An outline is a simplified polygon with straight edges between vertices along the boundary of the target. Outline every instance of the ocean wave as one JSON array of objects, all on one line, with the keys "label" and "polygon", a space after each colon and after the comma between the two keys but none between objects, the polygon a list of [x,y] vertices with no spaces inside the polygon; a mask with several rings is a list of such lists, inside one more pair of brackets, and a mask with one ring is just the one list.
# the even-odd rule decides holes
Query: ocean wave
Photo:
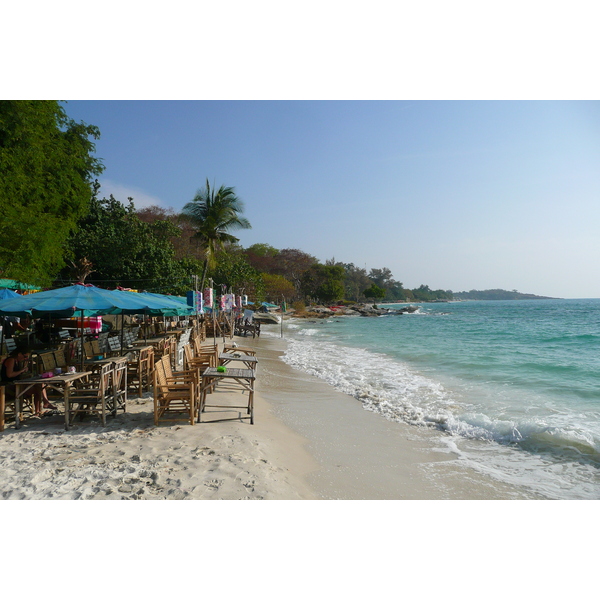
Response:
[{"label": "ocean wave", "polygon": [[282,358],[289,365],[324,380],[337,389],[359,400],[365,409],[379,414],[389,420],[427,427],[432,427],[451,435],[474,440],[488,441],[532,452],[543,452],[568,460],[585,460],[600,465],[600,439],[591,432],[571,425],[568,414],[554,414],[548,411],[549,418],[528,418],[525,414],[519,418],[506,418],[484,412],[483,407],[472,403],[455,390],[446,389],[443,384],[415,371],[407,365],[382,354],[359,348],[343,347],[322,339],[314,340],[294,339],[288,341],[288,348]]}]

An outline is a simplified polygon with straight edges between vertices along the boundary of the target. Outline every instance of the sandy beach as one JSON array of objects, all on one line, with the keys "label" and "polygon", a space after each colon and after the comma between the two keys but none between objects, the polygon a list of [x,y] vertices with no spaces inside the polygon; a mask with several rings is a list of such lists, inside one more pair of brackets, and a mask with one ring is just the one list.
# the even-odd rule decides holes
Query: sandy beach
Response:
[{"label": "sandy beach", "polygon": [[[255,399],[255,425],[237,418],[238,411],[205,413],[206,421],[192,426],[184,422],[153,427],[152,396],[149,392],[140,398],[130,398],[127,413],[121,413],[104,428],[96,421],[84,421],[65,432],[60,416],[26,421],[19,431],[10,426],[0,435],[0,468],[3,472],[1,495],[2,499],[225,499],[270,499],[277,500],[326,499],[495,499],[524,498],[516,490],[485,477],[458,463],[445,449],[437,448],[432,432],[388,421],[363,409],[358,401],[333,389],[327,383],[289,367],[280,359],[286,341],[265,336],[255,339],[238,339],[238,344],[255,347],[259,360]],[[220,404],[240,404],[239,392],[217,392]],[[233,420],[208,422],[225,417]]]}]

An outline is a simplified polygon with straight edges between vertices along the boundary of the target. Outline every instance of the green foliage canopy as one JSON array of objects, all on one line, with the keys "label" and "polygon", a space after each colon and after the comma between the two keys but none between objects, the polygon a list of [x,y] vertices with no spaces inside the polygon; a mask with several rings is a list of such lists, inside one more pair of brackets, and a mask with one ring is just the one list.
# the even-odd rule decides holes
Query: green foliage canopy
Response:
[{"label": "green foliage canopy", "polygon": [[260,273],[250,265],[244,253],[240,251],[238,247],[232,247],[226,252],[221,250],[216,257],[216,268],[209,272],[216,286],[224,285],[233,293],[239,294],[243,293],[248,295],[252,298],[260,300],[264,298],[264,287],[263,280]]},{"label": "green foliage canopy", "polygon": [[344,268],[340,265],[331,265],[315,264],[305,272],[302,281],[302,289],[306,296],[314,297],[323,302],[330,302],[343,299],[345,290],[343,282],[345,273]]},{"label": "green foliage canopy", "polygon": [[[109,199],[93,197],[88,215],[80,221],[78,230],[70,239],[70,251],[74,261],[85,257],[92,262],[94,271],[87,280],[102,287],[119,285],[136,289],[144,289],[152,292],[182,294],[191,288],[191,275],[200,271],[200,262],[188,259],[179,261],[174,259],[174,249],[168,237],[177,234],[178,228],[168,221],[142,222],[137,216],[132,198],[126,206],[110,195]],[[62,276],[68,277],[66,270]]]},{"label": "green foliage canopy", "polygon": [[379,299],[380,300],[385,297],[387,292],[384,288],[380,287],[373,283],[370,287],[364,290],[363,293],[367,298],[371,298],[375,300]]},{"label": "green foliage canopy", "polygon": [[100,160],[92,156],[96,146],[89,138],[98,139],[100,134],[97,127],[74,121],[68,118],[62,106],[56,101],[0,101],[0,269],[4,276],[47,286],[64,263],[65,242],[81,217],[87,213],[92,193],[91,186],[94,175],[98,175],[104,170]]},{"label": "green foliage canopy", "polygon": [[224,248],[225,244],[236,244],[239,240],[228,232],[232,230],[251,228],[250,222],[241,215],[244,209],[243,202],[236,196],[234,188],[222,186],[217,190],[211,189],[210,184],[207,178],[205,188],[198,191],[192,201],[186,204],[183,209],[183,214],[187,216],[190,222],[196,230],[194,237],[198,238],[206,256],[202,276],[201,287],[203,288],[208,267],[215,267],[217,252]]}]

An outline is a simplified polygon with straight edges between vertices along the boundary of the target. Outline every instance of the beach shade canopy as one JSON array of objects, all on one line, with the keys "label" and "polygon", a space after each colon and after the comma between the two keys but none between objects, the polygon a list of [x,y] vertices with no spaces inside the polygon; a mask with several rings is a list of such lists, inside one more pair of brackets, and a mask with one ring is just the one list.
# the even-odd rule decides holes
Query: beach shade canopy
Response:
[{"label": "beach shade canopy", "polygon": [[92,286],[76,285],[70,286],[0,301],[0,314],[5,315],[38,317],[49,314],[56,318],[78,316],[98,316],[106,314],[141,314],[160,315],[171,310],[178,308],[179,303],[171,303],[166,300],[142,297],[137,293],[114,290],[106,290]]},{"label": "beach shade canopy", "polygon": [[187,299],[179,297],[147,292],[131,292],[115,290],[123,294],[128,294],[134,297],[136,301],[140,300],[147,303],[148,307],[144,312],[149,315],[154,316],[160,315],[165,316],[177,316],[192,315],[195,311],[193,307],[187,305]]},{"label": "beach shade canopy", "polygon": [[10,279],[0,279],[0,288],[5,288],[13,290],[31,290],[38,289],[40,288],[33,285],[22,283],[18,281]]},{"label": "beach shade canopy", "polygon": [[188,305],[187,302],[187,298],[178,296],[174,296],[147,292],[138,293],[138,295],[146,297],[162,303],[167,304],[172,307],[169,309],[165,308],[165,312],[161,313],[165,316],[181,316],[190,315],[195,313],[195,308]]},{"label": "beach shade canopy", "polygon": [[3,300],[13,298],[20,298],[21,296],[15,292],[10,289],[6,288],[0,288],[0,300]]}]

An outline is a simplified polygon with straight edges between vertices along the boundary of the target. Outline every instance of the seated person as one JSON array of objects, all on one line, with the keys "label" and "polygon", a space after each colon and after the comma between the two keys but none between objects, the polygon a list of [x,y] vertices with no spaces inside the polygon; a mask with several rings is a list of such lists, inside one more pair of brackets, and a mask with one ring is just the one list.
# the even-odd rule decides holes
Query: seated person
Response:
[{"label": "seated person", "polygon": [[[29,349],[18,347],[3,360],[0,370],[0,383],[5,384],[5,392],[7,399],[15,399],[15,389],[13,385],[10,385],[22,375],[28,371],[29,367],[28,363],[30,356]],[[48,409],[55,410],[56,406],[52,405],[48,400],[45,386],[38,384],[32,388],[34,396],[34,415],[41,416],[42,401],[44,408]]]}]

